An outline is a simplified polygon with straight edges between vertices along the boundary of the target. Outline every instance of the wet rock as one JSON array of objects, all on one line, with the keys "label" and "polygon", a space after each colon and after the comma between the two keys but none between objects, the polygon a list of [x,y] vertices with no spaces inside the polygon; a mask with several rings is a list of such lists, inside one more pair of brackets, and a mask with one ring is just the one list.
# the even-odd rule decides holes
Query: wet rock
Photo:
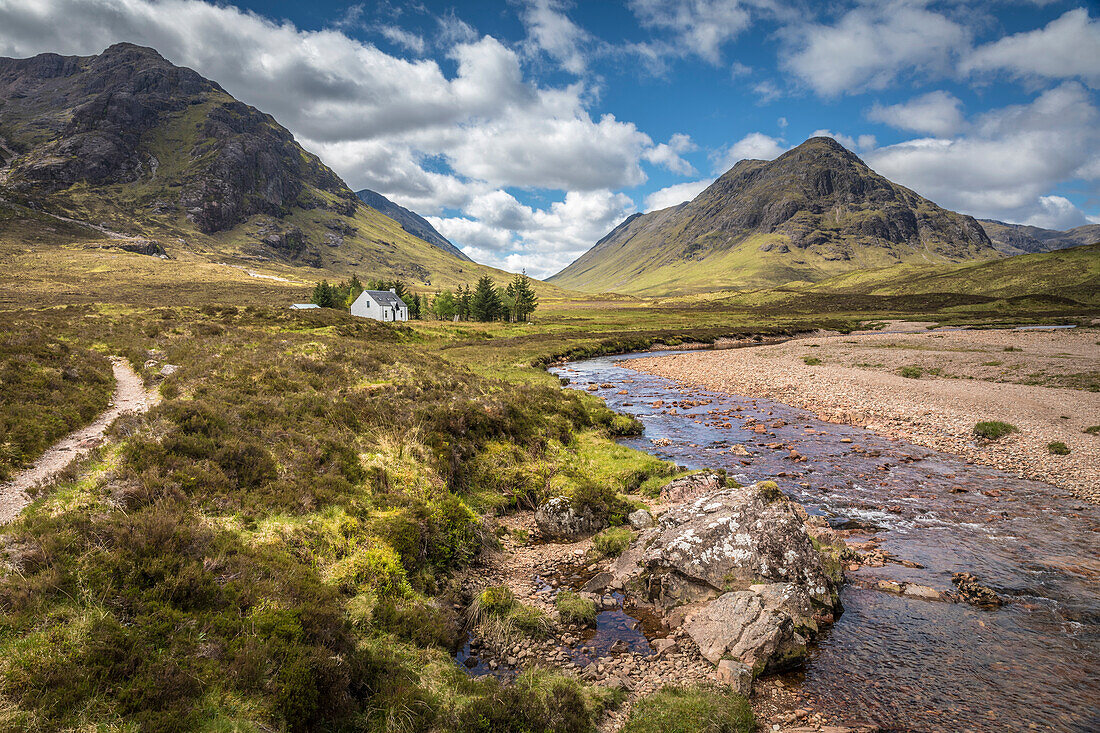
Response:
[{"label": "wet rock", "polygon": [[603,571],[597,574],[590,579],[581,587],[581,591],[587,593],[598,593],[603,591],[608,588],[614,577],[610,572]]},{"label": "wet rock", "polygon": [[732,691],[744,697],[751,695],[753,676],[752,669],[747,665],[739,661],[728,659],[719,660],[716,670],[716,679],[718,683],[730,687]]},{"label": "wet rock", "polygon": [[963,572],[952,575],[952,581],[957,587],[960,599],[977,607],[990,609],[1000,607],[1003,603],[1003,599],[992,589],[979,583],[977,577],[969,573]]},{"label": "wet rock", "polygon": [[590,511],[577,512],[567,497],[555,497],[539,506],[535,516],[536,525],[543,536],[552,539],[574,539],[594,533],[602,528],[604,522]]},{"label": "wet rock", "polygon": [[638,530],[648,528],[654,525],[654,520],[651,514],[646,509],[639,509],[630,513],[627,518],[629,523],[632,528]]}]

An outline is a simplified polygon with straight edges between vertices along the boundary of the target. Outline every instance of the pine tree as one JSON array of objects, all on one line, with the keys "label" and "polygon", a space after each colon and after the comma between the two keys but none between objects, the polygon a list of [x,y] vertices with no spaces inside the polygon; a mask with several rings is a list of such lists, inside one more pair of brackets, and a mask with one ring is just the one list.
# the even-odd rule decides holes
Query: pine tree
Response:
[{"label": "pine tree", "polygon": [[506,291],[512,300],[511,309],[513,318],[518,322],[525,322],[538,306],[538,298],[530,284],[530,280],[524,271],[516,276],[508,286]]},{"label": "pine tree", "polygon": [[471,299],[470,305],[471,317],[479,321],[484,322],[499,319],[503,314],[503,306],[498,290],[490,277],[486,275],[479,279]]},{"label": "pine tree", "polygon": [[313,291],[310,302],[324,308],[337,308],[339,304],[336,289],[325,280],[317,284]]},{"label": "pine tree", "polygon": [[471,306],[472,296],[468,283],[458,290],[459,291],[456,297],[456,314],[463,320],[469,320],[471,317]]}]

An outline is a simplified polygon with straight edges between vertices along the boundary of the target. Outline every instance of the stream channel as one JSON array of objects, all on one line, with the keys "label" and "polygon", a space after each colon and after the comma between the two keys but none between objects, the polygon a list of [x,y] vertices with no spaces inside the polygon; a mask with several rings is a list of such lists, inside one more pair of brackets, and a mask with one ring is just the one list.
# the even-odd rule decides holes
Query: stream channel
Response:
[{"label": "stream channel", "polygon": [[[1052,485],[1026,480],[946,454],[887,438],[862,428],[823,422],[810,412],[768,400],[683,388],[671,380],[630,370],[630,359],[673,351],[576,361],[550,370],[578,389],[607,384],[596,392],[614,410],[635,415],[646,427],[643,435],[622,442],[685,467],[723,469],[741,484],[774,479],[786,494],[839,529],[859,529],[855,541],[877,538],[882,549],[921,568],[893,564],[850,571],[841,598],[846,611],[819,639],[807,663],[787,679],[813,698],[818,708],[840,719],[869,721],[897,731],[1100,731],[1100,509]],[[955,572],[970,572],[1007,601],[997,610],[984,610],[965,604],[915,599],[870,588],[879,580],[907,581],[949,592]]]}]

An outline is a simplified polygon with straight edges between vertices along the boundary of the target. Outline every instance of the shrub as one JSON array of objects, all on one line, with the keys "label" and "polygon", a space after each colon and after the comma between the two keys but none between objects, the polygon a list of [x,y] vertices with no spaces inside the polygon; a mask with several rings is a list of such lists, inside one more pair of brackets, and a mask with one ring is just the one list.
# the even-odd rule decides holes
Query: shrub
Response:
[{"label": "shrub", "polygon": [[1000,421],[981,421],[976,424],[973,430],[974,434],[979,437],[991,440],[997,440],[1011,433],[1019,432],[1017,428],[1013,425]]},{"label": "shrub", "polygon": [[1048,447],[1049,454],[1056,455],[1068,455],[1071,451],[1064,442],[1059,441],[1049,442]]},{"label": "shrub", "polygon": [[392,547],[380,540],[372,540],[369,544],[357,549],[351,554],[341,559],[329,569],[328,577],[346,593],[354,594],[365,588],[373,591],[381,598],[392,598],[406,595],[411,589],[400,557]]},{"label": "shrub", "polygon": [[572,591],[565,590],[558,593],[555,602],[561,622],[567,624],[595,625],[597,617],[597,608],[592,600],[582,597]]},{"label": "shrub", "polygon": [[628,547],[634,536],[633,530],[626,526],[619,526],[606,529],[598,534],[593,539],[593,549],[603,557],[618,557]]},{"label": "shrub", "polygon": [[748,701],[737,695],[717,688],[701,687],[665,687],[635,702],[621,733],[752,733],[756,728],[754,715]]},{"label": "shrub", "polygon": [[468,703],[461,712],[456,730],[461,733],[588,733],[594,730],[594,720],[602,711],[604,701],[587,691],[575,680],[559,673],[531,670],[520,675],[512,685],[505,685],[495,681],[489,682],[490,690],[487,694]]},{"label": "shrub", "polygon": [[922,367],[918,366],[906,366],[899,369],[899,375],[906,378],[918,379],[922,377],[924,371]]},{"label": "shrub", "polygon": [[820,358],[807,356],[803,358],[804,363],[808,365],[819,365],[823,363]]}]

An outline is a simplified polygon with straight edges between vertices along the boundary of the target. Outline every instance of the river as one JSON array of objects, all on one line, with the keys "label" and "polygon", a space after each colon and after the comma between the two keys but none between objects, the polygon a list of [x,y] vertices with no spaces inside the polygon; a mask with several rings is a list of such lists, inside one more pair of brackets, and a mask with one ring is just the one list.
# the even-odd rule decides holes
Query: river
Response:
[{"label": "river", "polygon": [[[841,719],[869,720],[894,731],[1100,731],[1100,509],[1050,485],[1021,479],[952,456],[887,438],[861,428],[822,422],[810,412],[768,400],[682,388],[670,380],[630,370],[630,355],[594,359],[551,369],[577,389],[611,383],[597,392],[611,408],[636,416],[645,426],[644,434],[623,443],[686,467],[722,469],[742,483],[773,479],[787,495],[839,528],[859,528],[860,539],[877,538],[882,549],[918,568],[892,564],[855,570],[840,595],[846,611],[818,641],[805,667],[788,677],[814,699],[816,707]],[[971,572],[1007,600],[998,610],[983,610],[966,604],[919,600],[871,589],[878,579],[907,581],[951,591],[953,572]]]}]

